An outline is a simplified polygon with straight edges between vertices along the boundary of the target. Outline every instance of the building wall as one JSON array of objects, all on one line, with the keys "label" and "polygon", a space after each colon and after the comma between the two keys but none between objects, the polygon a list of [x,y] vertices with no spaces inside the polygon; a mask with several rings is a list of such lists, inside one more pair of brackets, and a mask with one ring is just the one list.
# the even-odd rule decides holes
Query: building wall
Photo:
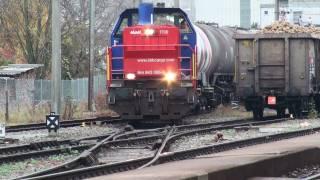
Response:
[{"label": "building wall", "polygon": [[215,22],[222,26],[222,25],[239,26],[240,26],[240,0],[197,0],[196,3],[196,10],[197,8],[196,18],[198,21]]},{"label": "building wall", "polygon": [[250,28],[251,26],[251,0],[240,0],[240,26],[246,28]]},{"label": "building wall", "polygon": [[[302,22],[303,20],[305,26],[307,23],[309,18],[311,17],[312,21],[312,23],[316,25],[320,25],[320,1],[318,0],[284,0],[280,1],[280,11],[284,11],[288,13],[281,19],[285,19],[291,23],[298,23],[298,20],[301,15],[302,18]],[[260,11],[260,20],[256,18],[251,20],[258,21],[262,28],[263,27],[272,23],[275,16],[274,7],[274,0],[270,1],[265,1],[260,3],[260,8],[258,8]],[[265,14],[266,11],[269,11],[268,15]]]},{"label": "building wall", "polygon": [[289,0],[289,5],[288,9],[291,13],[290,16],[290,20],[293,21],[294,21],[294,14],[298,14],[300,11],[302,18],[303,22],[307,22],[309,18],[310,17],[311,17],[313,24],[320,25],[320,1],[318,0]]},{"label": "building wall", "polygon": [[188,15],[191,21],[195,21],[196,19],[196,15],[195,0],[142,0],[142,2],[145,2],[152,3],[156,6],[159,3],[165,3],[165,6],[169,8],[178,7],[185,11]]}]

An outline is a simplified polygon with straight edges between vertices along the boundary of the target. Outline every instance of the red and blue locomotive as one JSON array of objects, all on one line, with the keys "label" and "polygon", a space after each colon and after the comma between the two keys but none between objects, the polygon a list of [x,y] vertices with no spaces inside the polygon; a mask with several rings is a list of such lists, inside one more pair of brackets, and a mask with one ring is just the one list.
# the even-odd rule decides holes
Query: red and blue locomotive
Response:
[{"label": "red and blue locomotive", "polygon": [[[211,105],[216,98],[213,92],[213,88],[218,85],[221,89],[226,84],[232,82],[233,72],[233,43],[229,46],[220,46],[219,41],[224,41],[225,37],[229,42],[233,42],[231,33],[227,29],[223,30],[206,25],[200,25],[196,27],[190,21],[185,12],[178,8],[153,8],[152,4],[145,3],[140,5],[138,9],[128,9],[123,12],[117,22],[111,35],[111,45],[108,49],[107,58],[107,72],[108,100],[109,108],[115,111],[124,119],[149,119],[172,120],[179,119],[202,105]],[[222,53],[221,59],[216,57],[221,55],[218,53]],[[215,36],[220,36],[214,40]]]}]

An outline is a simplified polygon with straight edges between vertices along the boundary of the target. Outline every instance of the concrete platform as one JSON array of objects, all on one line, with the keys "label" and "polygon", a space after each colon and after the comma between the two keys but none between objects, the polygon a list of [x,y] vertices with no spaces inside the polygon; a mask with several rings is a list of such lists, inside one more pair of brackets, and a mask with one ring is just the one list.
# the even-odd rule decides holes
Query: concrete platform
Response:
[{"label": "concrete platform", "polygon": [[[174,162],[159,165],[139,170],[134,170],[126,172],[104,176],[92,178],[92,180],[110,179],[115,180],[176,180],[180,179],[189,180],[239,180],[251,178],[256,180],[262,178],[253,178],[256,177],[269,177],[276,173],[280,175],[288,168],[296,167],[307,162],[310,163],[309,161],[320,162],[320,134],[313,135],[271,143],[244,148],[205,156],[198,157],[194,159]],[[304,156],[308,153],[308,157]]]}]

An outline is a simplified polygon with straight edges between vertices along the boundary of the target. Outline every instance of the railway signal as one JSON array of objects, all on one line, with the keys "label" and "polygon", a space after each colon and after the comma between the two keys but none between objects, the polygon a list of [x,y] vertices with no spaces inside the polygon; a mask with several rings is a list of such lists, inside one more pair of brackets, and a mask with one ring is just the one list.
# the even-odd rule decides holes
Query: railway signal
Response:
[{"label": "railway signal", "polygon": [[53,112],[51,112],[49,116],[48,114],[46,117],[46,125],[49,132],[50,134],[53,129],[56,134],[60,126],[60,116],[56,114]]}]

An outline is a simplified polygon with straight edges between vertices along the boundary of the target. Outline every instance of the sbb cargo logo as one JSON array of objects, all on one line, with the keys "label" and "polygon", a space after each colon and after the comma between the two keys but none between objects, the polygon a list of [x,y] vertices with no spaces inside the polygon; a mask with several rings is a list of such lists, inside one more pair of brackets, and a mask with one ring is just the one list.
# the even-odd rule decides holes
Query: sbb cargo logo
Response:
[{"label": "sbb cargo logo", "polygon": [[172,58],[168,59],[157,59],[151,58],[149,59],[137,59],[137,62],[140,63],[164,63],[173,62],[176,60]]}]

